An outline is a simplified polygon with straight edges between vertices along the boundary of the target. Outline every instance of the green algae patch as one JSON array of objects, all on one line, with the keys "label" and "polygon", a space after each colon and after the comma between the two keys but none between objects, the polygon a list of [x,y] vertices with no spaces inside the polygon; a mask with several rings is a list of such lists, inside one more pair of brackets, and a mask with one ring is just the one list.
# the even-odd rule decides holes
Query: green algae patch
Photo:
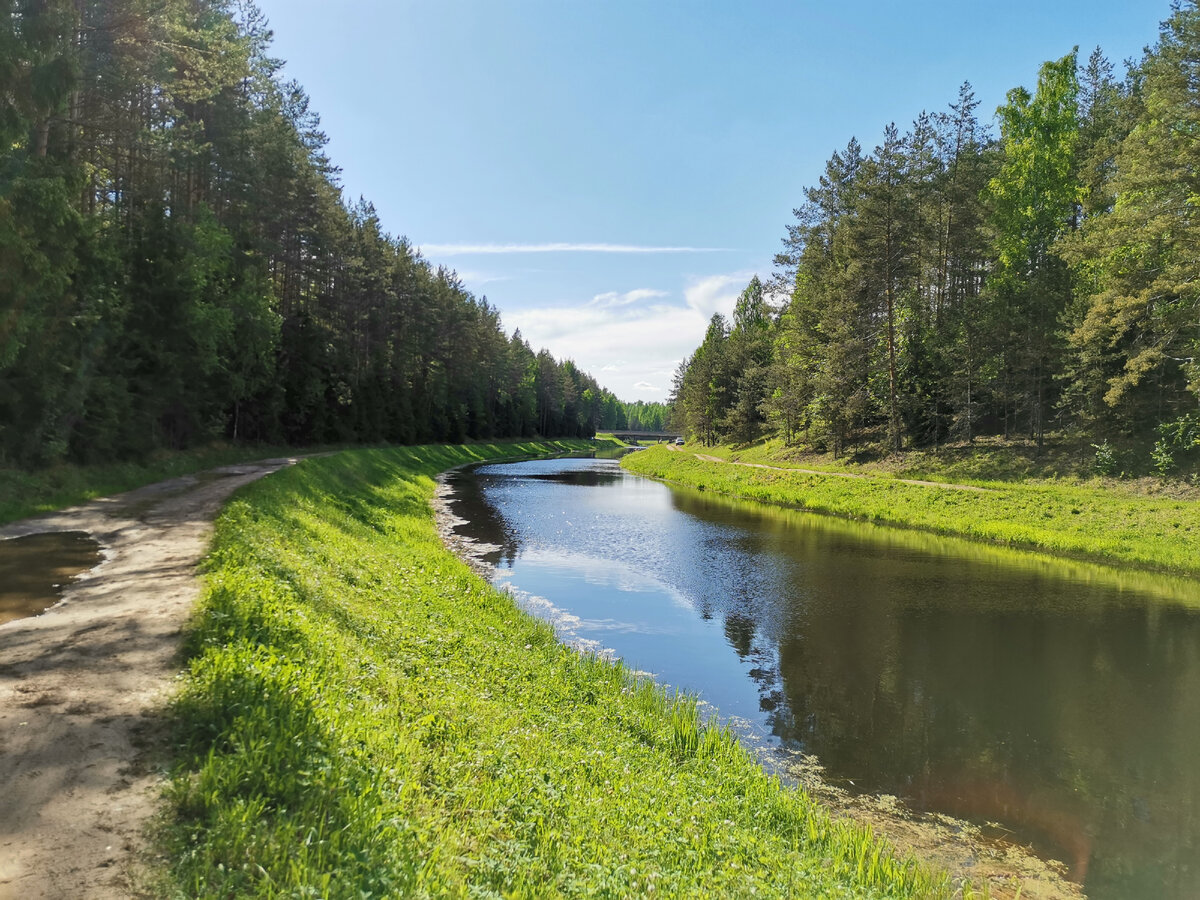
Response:
[{"label": "green algae patch", "polygon": [[769,777],[728,731],[703,717],[689,697],[673,696],[619,665],[579,653],[560,644],[549,626],[518,610],[509,596],[488,586],[440,544],[429,505],[436,472],[483,458],[569,449],[561,443],[352,451],[303,463],[243,489],[221,515],[206,569],[206,594],[187,638],[188,673],[173,707],[174,770],[160,842],[173,892],[194,897],[597,896],[913,897],[951,895],[947,879],[897,856],[866,828],[834,822],[810,797]]}]

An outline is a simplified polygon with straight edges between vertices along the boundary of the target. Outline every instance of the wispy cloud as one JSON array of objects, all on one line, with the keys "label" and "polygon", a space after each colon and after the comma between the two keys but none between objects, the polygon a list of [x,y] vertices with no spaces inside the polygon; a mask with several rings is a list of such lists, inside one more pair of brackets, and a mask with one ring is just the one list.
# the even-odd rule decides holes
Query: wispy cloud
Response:
[{"label": "wispy cloud", "polygon": [[489,254],[573,253],[656,254],[672,253],[679,254],[728,252],[728,248],[713,248],[678,246],[657,246],[597,243],[562,243],[520,244],[422,244],[419,249],[424,255],[434,257],[445,256]]},{"label": "wispy cloud", "polygon": [[457,273],[460,279],[465,283],[476,287],[480,287],[489,284],[513,280],[511,275],[502,275],[470,270],[459,270]]},{"label": "wispy cloud", "polygon": [[668,297],[668,293],[660,290],[641,288],[622,293],[616,292],[606,292],[595,296],[591,301],[591,305],[603,308],[610,308],[630,305],[644,300]]}]

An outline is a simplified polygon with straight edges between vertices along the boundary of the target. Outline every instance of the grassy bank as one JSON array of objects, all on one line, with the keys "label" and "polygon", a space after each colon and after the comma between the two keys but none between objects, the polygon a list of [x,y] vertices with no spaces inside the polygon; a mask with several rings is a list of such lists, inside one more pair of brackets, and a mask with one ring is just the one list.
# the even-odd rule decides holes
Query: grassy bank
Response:
[{"label": "grassy bank", "polygon": [[[993,437],[979,438],[972,442],[893,451],[880,444],[863,445],[851,456],[834,457],[830,452],[817,452],[797,446],[787,446],[779,437],[768,437],[750,444],[701,448],[693,444],[690,449],[735,461],[836,472],[846,472],[948,482],[985,484],[1046,480],[1100,486],[1120,494],[1168,493],[1200,500],[1197,476],[1185,470],[1166,480],[1145,473],[1137,477],[1118,468],[1106,476],[1100,474],[1095,446],[1060,439],[1049,441],[1041,449],[1033,442]],[[1131,453],[1114,451],[1118,457],[1128,457]]]},{"label": "grassy bank", "polygon": [[1200,576],[1200,509],[1194,501],[1166,496],[1150,496],[1093,485],[1051,481],[974,481],[976,490],[908,483],[890,475],[813,473],[701,460],[694,453],[711,453],[691,446],[678,453],[662,446],[631,455],[622,463],[632,471],[693,487],[754,500],[797,506],[825,513],[913,527],[1034,550]]},{"label": "grassy bank", "polygon": [[518,611],[509,597],[488,587],[440,545],[428,505],[435,473],[461,462],[513,452],[511,445],[354,451],[307,462],[250,486],[233,500],[219,519],[203,603],[189,637],[190,671],[174,707],[176,761],[161,851],[172,862],[170,891],[188,897],[577,896],[905,897],[947,894],[945,883],[894,857],[866,831],[832,822],[806,796],[769,778],[727,732],[703,722],[692,702],[670,698],[621,667],[565,649],[548,626]]},{"label": "grassy bank", "polygon": [[75,505],[163,480],[219,466],[286,455],[297,452],[294,448],[278,446],[216,445],[187,451],[162,451],[140,461],[83,466],[66,463],[35,471],[0,467],[0,524]]}]

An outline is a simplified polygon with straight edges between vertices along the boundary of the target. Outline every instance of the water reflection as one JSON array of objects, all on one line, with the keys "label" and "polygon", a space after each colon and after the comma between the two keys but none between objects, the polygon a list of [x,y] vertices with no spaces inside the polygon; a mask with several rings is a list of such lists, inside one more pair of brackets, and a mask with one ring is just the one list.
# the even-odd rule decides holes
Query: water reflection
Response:
[{"label": "water reflection", "polygon": [[1196,582],[1112,571],[1083,563],[1065,563],[949,539],[737,503],[632,477],[609,462],[573,460],[486,467],[460,476],[458,514],[470,520],[468,532],[501,548],[492,555],[501,580],[538,602],[569,639],[609,650],[670,684],[699,692],[723,713],[761,727],[781,745],[817,755],[830,774],[860,789],[898,794],[914,807],[994,822],[1067,864],[1092,897],[1200,897],[1200,606]]},{"label": "water reflection", "polygon": [[41,613],[61,599],[63,589],[79,575],[95,566],[100,560],[100,548],[96,541],[84,532],[71,531],[34,534],[0,541],[0,624]]}]

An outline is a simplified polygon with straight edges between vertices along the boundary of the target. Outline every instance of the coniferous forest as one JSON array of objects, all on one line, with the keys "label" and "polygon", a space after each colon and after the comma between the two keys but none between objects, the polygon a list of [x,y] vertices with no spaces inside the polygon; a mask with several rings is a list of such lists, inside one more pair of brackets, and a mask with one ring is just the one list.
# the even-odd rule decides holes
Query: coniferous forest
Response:
[{"label": "coniferous forest", "polygon": [[745,442],[776,431],[786,442],[844,455],[868,444],[890,450],[1001,435],[1043,447],[1048,435],[1095,453],[1098,466],[1116,466],[1123,451],[1165,475],[1200,452],[1200,102],[1200,10],[1189,0],[1173,4],[1156,43],[1120,77],[1099,49],[1083,59],[1076,51],[1042,66],[1033,89],[1014,88],[991,121],[966,83],[946,111],[921,115],[906,131],[888,124],[879,145],[867,152],[855,139],[833,154],[789,224],[771,283],[754,279],[740,297],[731,321],[715,315],[702,344],[676,372],[673,400],[677,423],[703,442]]},{"label": "coniferous forest", "polygon": [[0,29],[0,464],[31,466],[66,460],[89,462],[142,455],[159,447],[180,448],[218,438],[303,444],[362,441],[421,442],[509,436],[590,436],[598,426],[615,427],[626,405],[574,366],[503,332],[498,310],[465,289],[453,271],[430,266],[406,240],[386,234],[369,202],[344,203],[318,120],[300,86],[284,80],[269,50],[270,33],[252,3],[241,0],[8,0]]}]

